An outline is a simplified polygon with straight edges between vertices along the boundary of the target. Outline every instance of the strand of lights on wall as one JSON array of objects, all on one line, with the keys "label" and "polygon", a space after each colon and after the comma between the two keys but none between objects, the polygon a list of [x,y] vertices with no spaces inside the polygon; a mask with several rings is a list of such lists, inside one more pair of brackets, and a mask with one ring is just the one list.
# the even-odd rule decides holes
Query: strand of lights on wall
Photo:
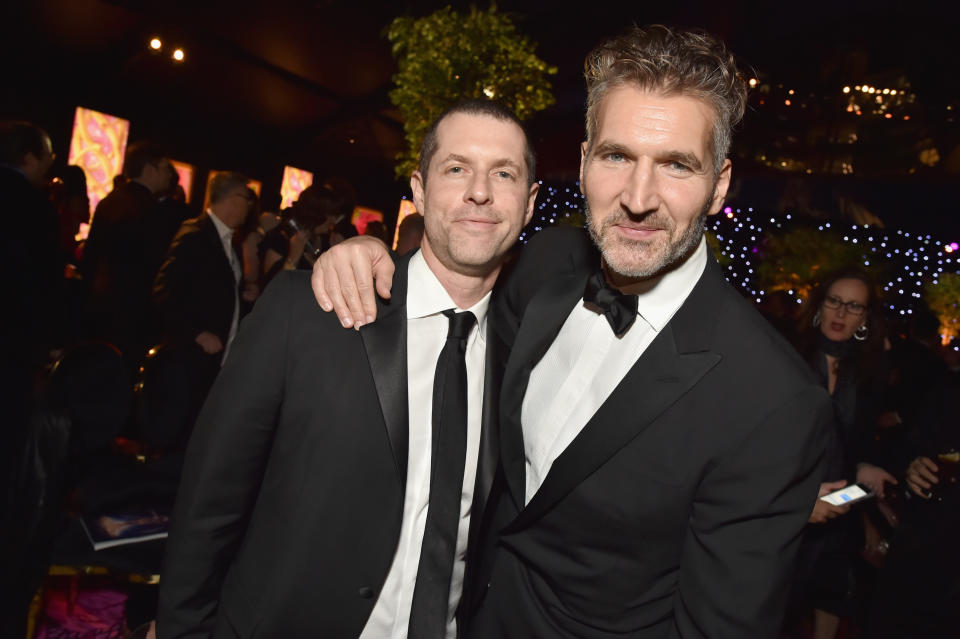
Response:
[{"label": "strand of lights on wall", "polygon": [[[844,241],[864,247],[863,265],[869,268],[871,264],[888,263],[895,275],[883,285],[884,301],[890,311],[899,316],[911,315],[926,282],[936,283],[942,273],[960,273],[960,243],[935,240],[931,235],[860,225],[846,225],[833,222],[819,222],[814,225],[819,232],[840,234]],[[754,279],[760,245],[765,230],[785,232],[792,228],[810,224],[787,214],[782,217],[761,214],[750,207],[728,207],[708,222],[708,228],[718,239],[723,257],[729,258],[726,279],[759,304],[767,293]],[[519,236],[524,244],[538,231],[564,222],[564,218],[583,217],[583,197],[579,191],[579,181],[571,186],[544,185],[540,180],[540,194],[533,219]],[[792,289],[789,293],[799,304],[803,301]]]}]

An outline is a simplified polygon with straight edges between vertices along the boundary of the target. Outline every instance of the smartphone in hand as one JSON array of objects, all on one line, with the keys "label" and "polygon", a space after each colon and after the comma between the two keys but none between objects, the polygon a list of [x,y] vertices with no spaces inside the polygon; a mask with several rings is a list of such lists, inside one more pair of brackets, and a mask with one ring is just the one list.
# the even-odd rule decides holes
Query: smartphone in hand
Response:
[{"label": "smartphone in hand", "polygon": [[833,505],[838,506],[851,505],[870,498],[874,497],[874,493],[870,492],[868,488],[860,484],[852,484],[841,489],[827,494],[819,498]]}]

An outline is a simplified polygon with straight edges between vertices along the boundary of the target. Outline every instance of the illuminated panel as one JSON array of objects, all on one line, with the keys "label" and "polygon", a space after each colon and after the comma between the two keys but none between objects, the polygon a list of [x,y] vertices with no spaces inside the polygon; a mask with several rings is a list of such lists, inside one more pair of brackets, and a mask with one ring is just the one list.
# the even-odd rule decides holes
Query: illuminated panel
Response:
[{"label": "illuminated panel", "polygon": [[80,166],[85,172],[91,211],[95,211],[97,203],[112,190],[113,177],[121,173],[123,161],[129,134],[130,122],[124,119],[77,106],[68,159],[69,164]]},{"label": "illuminated panel", "polygon": [[[204,211],[209,207],[210,199],[210,188],[213,178],[220,173],[225,172],[221,170],[213,170],[209,171],[205,189],[204,204]],[[247,186],[255,192],[259,198],[261,194],[262,184],[259,180],[248,179]]]},{"label": "illuminated panel", "polygon": [[289,208],[296,201],[303,190],[312,184],[314,177],[313,173],[290,166],[284,166],[283,178],[280,192],[282,197],[281,209]]},{"label": "illuminated panel", "polygon": [[395,251],[398,244],[399,231],[400,225],[404,218],[413,213],[417,213],[418,212],[413,202],[407,199],[402,199],[400,203],[392,246]]},{"label": "illuminated panel", "polygon": [[367,224],[373,221],[378,221],[383,222],[383,213],[373,209],[358,206],[354,208],[351,221],[356,228],[359,234],[364,235]]},{"label": "illuminated panel", "polygon": [[171,160],[171,163],[174,167],[179,177],[179,184],[184,189],[186,202],[190,203],[194,176],[196,172],[196,167],[192,165],[174,160]]}]

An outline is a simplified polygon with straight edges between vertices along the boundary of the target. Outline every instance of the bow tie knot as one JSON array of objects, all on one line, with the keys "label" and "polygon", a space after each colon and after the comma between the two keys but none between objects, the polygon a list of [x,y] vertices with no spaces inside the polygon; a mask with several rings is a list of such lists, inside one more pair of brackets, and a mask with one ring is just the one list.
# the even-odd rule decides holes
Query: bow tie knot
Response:
[{"label": "bow tie knot", "polygon": [[584,301],[598,307],[609,323],[614,333],[618,338],[623,336],[632,325],[636,318],[638,306],[638,297],[634,295],[627,295],[609,286],[602,270],[599,269],[588,278],[583,297]]}]

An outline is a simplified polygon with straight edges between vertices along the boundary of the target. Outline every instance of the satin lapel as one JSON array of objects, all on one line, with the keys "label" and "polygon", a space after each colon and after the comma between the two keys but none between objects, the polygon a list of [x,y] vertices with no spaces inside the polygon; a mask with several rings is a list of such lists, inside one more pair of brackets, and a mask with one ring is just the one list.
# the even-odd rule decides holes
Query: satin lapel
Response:
[{"label": "satin lapel", "polygon": [[501,396],[501,458],[509,488],[518,508],[523,508],[525,497],[525,455],[521,419],[523,399],[533,369],[549,348],[574,306],[582,297],[585,283],[589,273],[568,271],[542,287],[527,305],[506,368]]},{"label": "satin lapel", "polygon": [[712,325],[709,318],[722,302],[723,278],[719,267],[711,257],[699,282],[676,315],[652,342],[613,392],[562,454],[556,459],[540,489],[521,513],[503,532],[514,532],[533,522],[638,435],[696,384],[711,369],[721,361],[721,354],[709,350]]},{"label": "satin lapel", "polygon": [[405,486],[408,454],[408,397],[407,374],[407,328],[406,313],[407,269],[408,259],[401,259],[397,265],[391,299],[386,301],[378,300],[378,314],[376,322],[361,327],[360,332],[374,381],[401,486]]},{"label": "satin lapel", "polygon": [[499,333],[491,315],[488,315],[487,334],[487,348],[484,375],[484,391],[482,409],[481,434],[471,518],[471,529],[482,520],[482,514],[485,510],[499,458],[500,435],[499,418],[499,401],[504,369],[509,353],[509,349]]}]

